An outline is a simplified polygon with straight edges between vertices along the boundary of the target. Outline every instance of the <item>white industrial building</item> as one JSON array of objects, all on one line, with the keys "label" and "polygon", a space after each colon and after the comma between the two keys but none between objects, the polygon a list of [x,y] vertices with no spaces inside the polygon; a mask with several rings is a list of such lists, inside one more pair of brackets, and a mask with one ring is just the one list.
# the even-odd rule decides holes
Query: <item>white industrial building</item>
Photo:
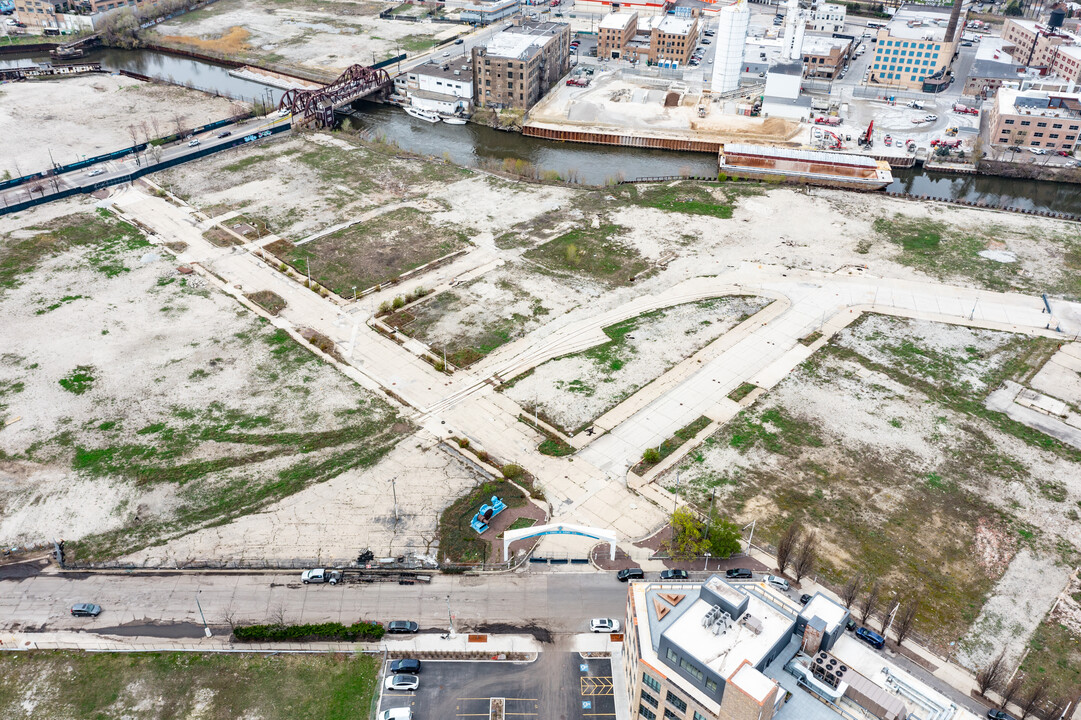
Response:
[{"label": "white industrial building", "polygon": [[766,78],[766,85],[763,95],[762,114],[768,117],[780,117],[793,120],[808,121],[811,110],[811,97],[801,94],[800,90],[803,77],[803,62],[781,62],[769,69]]},{"label": "white industrial building", "polygon": [[472,110],[473,84],[472,61],[462,57],[451,60],[441,62],[433,61],[417,67],[407,73],[405,77],[405,87],[398,89],[409,97],[412,106],[443,114],[469,114]]},{"label": "white industrial building", "polygon": [[844,5],[828,3],[819,3],[812,12],[810,20],[809,27],[813,32],[830,33],[839,33],[843,31],[846,18],[846,9]]}]

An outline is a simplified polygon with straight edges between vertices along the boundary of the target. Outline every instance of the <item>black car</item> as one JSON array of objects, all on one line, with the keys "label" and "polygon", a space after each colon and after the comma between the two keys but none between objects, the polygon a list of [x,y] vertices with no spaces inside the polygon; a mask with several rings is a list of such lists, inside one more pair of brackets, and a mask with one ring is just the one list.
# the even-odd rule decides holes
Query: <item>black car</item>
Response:
[{"label": "black car", "polygon": [[222,132],[217,135],[218,138],[222,138],[230,136],[232,134],[231,131],[226,131]]},{"label": "black car", "polygon": [[407,633],[415,633],[419,631],[419,626],[416,622],[399,620],[388,623],[386,633],[393,633],[402,634]]},{"label": "black car", "polygon": [[459,45],[464,43],[464,40],[461,38],[457,38],[454,42],[455,45]]},{"label": "black car", "polygon": [[617,579],[622,582],[626,582],[632,579],[644,579],[644,573],[641,568],[629,568],[621,570],[617,573]]},{"label": "black car", "polygon": [[400,674],[402,673],[417,674],[421,671],[421,662],[416,659],[399,659],[392,662],[390,666],[390,670],[391,674]]},{"label": "black car", "polygon": [[846,624],[846,630],[854,632],[858,626],[854,620],[850,618]]},{"label": "black car", "polygon": [[727,579],[753,579],[753,574],[752,570],[745,568],[735,568],[727,570],[725,574]]},{"label": "black car", "polygon": [[1015,720],[1012,716],[1002,710],[998,709],[989,709],[986,716],[992,720]]},{"label": "black car", "polygon": [[668,569],[661,572],[660,577],[661,580],[684,580],[688,579],[688,575],[687,571],[680,569]]},{"label": "black car", "polygon": [[805,593],[800,595],[799,601],[801,605],[806,605],[811,601],[812,597],[811,595]]}]

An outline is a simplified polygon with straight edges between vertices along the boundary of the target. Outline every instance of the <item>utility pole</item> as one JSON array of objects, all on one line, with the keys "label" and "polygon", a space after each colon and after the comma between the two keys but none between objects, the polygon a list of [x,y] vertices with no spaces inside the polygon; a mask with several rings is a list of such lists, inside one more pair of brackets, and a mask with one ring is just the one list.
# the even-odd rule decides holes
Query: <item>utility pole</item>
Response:
[{"label": "utility pole", "polygon": [[391,478],[392,492],[394,507],[394,511],[396,524],[399,519],[398,509],[396,497],[396,486],[395,484],[396,478]]},{"label": "utility pole", "polygon": [[201,590],[197,590],[196,597],[197,606],[202,620],[204,625],[205,633],[206,637],[209,638],[213,635],[205,619],[199,598],[199,594],[201,593]]},{"label": "utility pole", "polygon": [[449,593],[446,597],[446,603],[448,615],[448,622],[450,631],[449,635],[454,636],[453,615],[451,614],[450,597]]}]

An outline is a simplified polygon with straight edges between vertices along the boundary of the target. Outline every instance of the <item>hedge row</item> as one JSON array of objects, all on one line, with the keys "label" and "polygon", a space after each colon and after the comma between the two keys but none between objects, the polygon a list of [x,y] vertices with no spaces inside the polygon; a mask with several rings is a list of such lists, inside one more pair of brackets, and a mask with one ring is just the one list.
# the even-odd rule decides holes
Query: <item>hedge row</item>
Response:
[{"label": "hedge row", "polygon": [[265,642],[288,641],[298,642],[319,641],[366,641],[382,639],[386,629],[379,623],[359,622],[348,626],[337,623],[330,623],[291,625],[263,625],[237,626],[232,630],[236,640],[242,642]]}]

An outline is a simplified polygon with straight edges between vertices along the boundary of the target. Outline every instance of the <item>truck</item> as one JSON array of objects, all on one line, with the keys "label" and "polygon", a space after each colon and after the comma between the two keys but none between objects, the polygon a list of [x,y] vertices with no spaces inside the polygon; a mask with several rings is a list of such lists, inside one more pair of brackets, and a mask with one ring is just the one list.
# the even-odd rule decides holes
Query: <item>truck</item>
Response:
[{"label": "truck", "polygon": [[339,571],[321,568],[317,569],[310,569],[303,572],[301,578],[302,584],[307,584],[328,583],[334,585],[341,581],[342,576]]}]

